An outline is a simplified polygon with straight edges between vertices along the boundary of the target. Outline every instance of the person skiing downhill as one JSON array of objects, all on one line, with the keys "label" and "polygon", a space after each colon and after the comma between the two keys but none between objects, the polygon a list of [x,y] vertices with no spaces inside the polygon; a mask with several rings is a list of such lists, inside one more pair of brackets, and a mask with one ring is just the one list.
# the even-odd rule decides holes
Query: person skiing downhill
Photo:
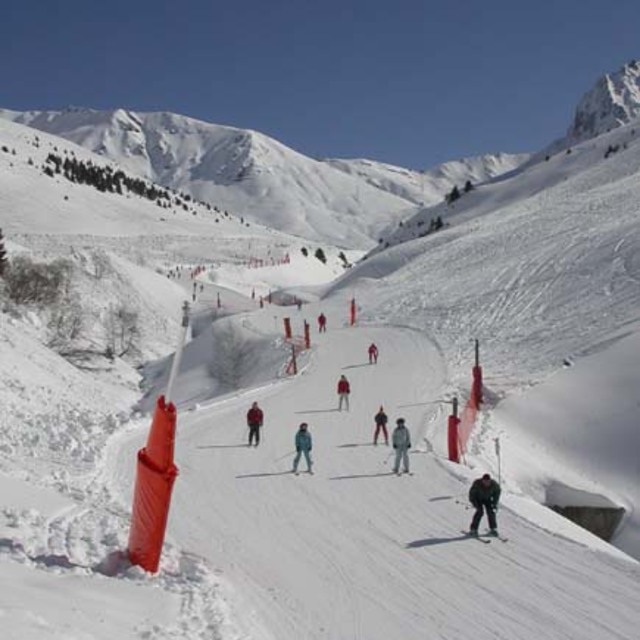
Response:
[{"label": "person skiing downhill", "polygon": [[469,492],[469,500],[476,510],[473,516],[470,528],[470,535],[478,535],[478,527],[485,510],[487,515],[490,529],[490,535],[498,536],[497,525],[496,512],[501,492],[500,486],[496,481],[491,478],[490,474],[486,473],[482,477],[475,480],[472,485]]},{"label": "person skiing downhill", "polygon": [[404,418],[399,418],[395,421],[397,425],[392,434],[392,441],[393,447],[396,453],[393,471],[400,476],[400,463],[403,462],[404,470],[405,473],[409,473],[409,463],[408,452],[411,447],[411,438],[410,433],[405,424]]},{"label": "person skiing downhill", "polygon": [[295,441],[296,455],[293,462],[293,473],[298,474],[298,466],[301,456],[304,455],[307,465],[307,469],[310,474],[312,474],[312,461],[310,455],[312,448],[312,439],[307,423],[303,422],[300,425],[295,437]]},{"label": "person skiing downhill", "polygon": [[378,349],[375,343],[371,343],[371,344],[368,349],[369,363],[370,364],[377,364],[378,354]]},{"label": "person skiing downhill", "polygon": [[259,407],[257,402],[254,401],[247,414],[247,424],[249,428],[249,439],[248,446],[250,446],[255,439],[255,446],[258,447],[260,440],[260,427],[262,426],[264,417],[262,411]]},{"label": "person skiing downhill", "polygon": [[342,375],[338,383],[337,388],[337,392],[339,396],[339,405],[338,410],[341,411],[342,409],[343,403],[346,404],[346,410],[349,411],[349,403],[350,385],[345,375]]},{"label": "person skiing downhill", "polygon": [[326,332],[326,320],[327,322],[326,316],[322,312],[318,317],[317,319],[318,323],[318,332]]},{"label": "person skiing downhill", "polygon": [[388,433],[386,425],[388,421],[388,418],[384,410],[382,405],[377,413],[374,418],[376,427],[374,435],[374,445],[377,445],[377,441],[381,431],[384,436],[385,441],[385,445],[388,445]]}]

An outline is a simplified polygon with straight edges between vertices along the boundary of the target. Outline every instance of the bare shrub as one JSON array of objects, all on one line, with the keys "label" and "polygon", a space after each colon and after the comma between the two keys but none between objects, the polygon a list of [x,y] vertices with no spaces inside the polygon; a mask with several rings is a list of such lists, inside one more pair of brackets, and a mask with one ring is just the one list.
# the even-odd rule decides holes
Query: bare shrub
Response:
[{"label": "bare shrub", "polygon": [[8,297],[18,304],[32,304],[51,305],[57,302],[63,295],[68,294],[72,269],[72,263],[65,259],[57,259],[49,263],[39,263],[26,256],[17,256],[11,260],[9,268],[5,270],[4,278],[6,282],[6,289]]},{"label": "bare shrub", "polygon": [[234,390],[241,386],[243,373],[250,364],[251,352],[251,344],[244,339],[240,330],[231,323],[227,323],[214,333],[215,360],[209,365],[209,373],[221,383]]},{"label": "bare shrub", "polygon": [[48,336],[47,346],[59,352],[67,351],[72,345],[77,340],[81,337],[84,325],[84,316],[82,307],[77,296],[70,294],[54,305],[47,324]]},{"label": "bare shrub", "polygon": [[111,306],[108,311],[105,322],[106,340],[106,344],[105,355],[110,358],[127,356],[134,357],[140,355],[140,331],[138,325],[138,312],[122,304],[118,306]]},{"label": "bare shrub", "polygon": [[111,269],[111,262],[107,253],[103,249],[98,249],[91,253],[91,260],[93,269],[92,274],[96,279],[101,280]]}]

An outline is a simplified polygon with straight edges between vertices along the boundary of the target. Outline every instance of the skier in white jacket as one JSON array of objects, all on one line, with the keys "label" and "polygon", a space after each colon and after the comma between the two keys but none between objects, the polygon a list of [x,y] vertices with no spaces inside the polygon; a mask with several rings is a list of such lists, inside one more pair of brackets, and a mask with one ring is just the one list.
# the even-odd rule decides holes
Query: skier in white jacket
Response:
[{"label": "skier in white jacket", "polygon": [[396,474],[400,475],[400,463],[402,459],[405,473],[409,473],[409,463],[408,452],[411,447],[411,438],[410,433],[405,424],[404,418],[399,418],[395,421],[397,425],[392,434],[392,443],[396,454],[395,457],[395,462],[393,470]]}]

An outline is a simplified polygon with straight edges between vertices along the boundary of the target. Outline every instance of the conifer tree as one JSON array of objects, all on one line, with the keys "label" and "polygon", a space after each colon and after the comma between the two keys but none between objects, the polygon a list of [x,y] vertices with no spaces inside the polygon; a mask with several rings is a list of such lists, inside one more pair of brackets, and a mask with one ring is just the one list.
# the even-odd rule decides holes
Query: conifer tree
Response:
[{"label": "conifer tree", "polygon": [[448,204],[450,204],[460,198],[460,193],[458,188],[457,185],[454,185],[450,193],[447,195],[446,200]]}]

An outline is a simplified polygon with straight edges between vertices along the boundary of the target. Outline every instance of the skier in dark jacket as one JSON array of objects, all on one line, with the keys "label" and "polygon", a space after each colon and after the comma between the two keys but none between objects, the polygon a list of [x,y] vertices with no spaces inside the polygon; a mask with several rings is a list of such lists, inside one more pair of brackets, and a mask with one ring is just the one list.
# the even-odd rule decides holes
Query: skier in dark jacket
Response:
[{"label": "skier in dark jacket", "polygon": [[252,405],[247,414],[247,422],[249,429],[249,439],[248,446],[250,446],[255,439],[255,446],[258,447],[260,440],[260,428],[263,423],[263,412],[258,406],[258,402],[253,402]]},{"label": "skier in dark jacket", "polygon": [[381,431],[384,436],[385,440],[385,444],[388,445],[388,435],[387,426],[388,419],[387,415],[384,410],[382,405],[377,413],[374,418],[376,427],[374,435],[374,445],[378,445],[377,444],[378,437]]},{"label": "skier in dark jacket", "polygon": [[496,512],[501,492],[500,485],[486,472],[482,477],[475,480],[472,485],[469,492],[469,500],[476,510],[474,514],[470,528],[471,535],[478,535],[478,527],[485,510],[488,518],[491,535],[498,535],[497,529]]}]

